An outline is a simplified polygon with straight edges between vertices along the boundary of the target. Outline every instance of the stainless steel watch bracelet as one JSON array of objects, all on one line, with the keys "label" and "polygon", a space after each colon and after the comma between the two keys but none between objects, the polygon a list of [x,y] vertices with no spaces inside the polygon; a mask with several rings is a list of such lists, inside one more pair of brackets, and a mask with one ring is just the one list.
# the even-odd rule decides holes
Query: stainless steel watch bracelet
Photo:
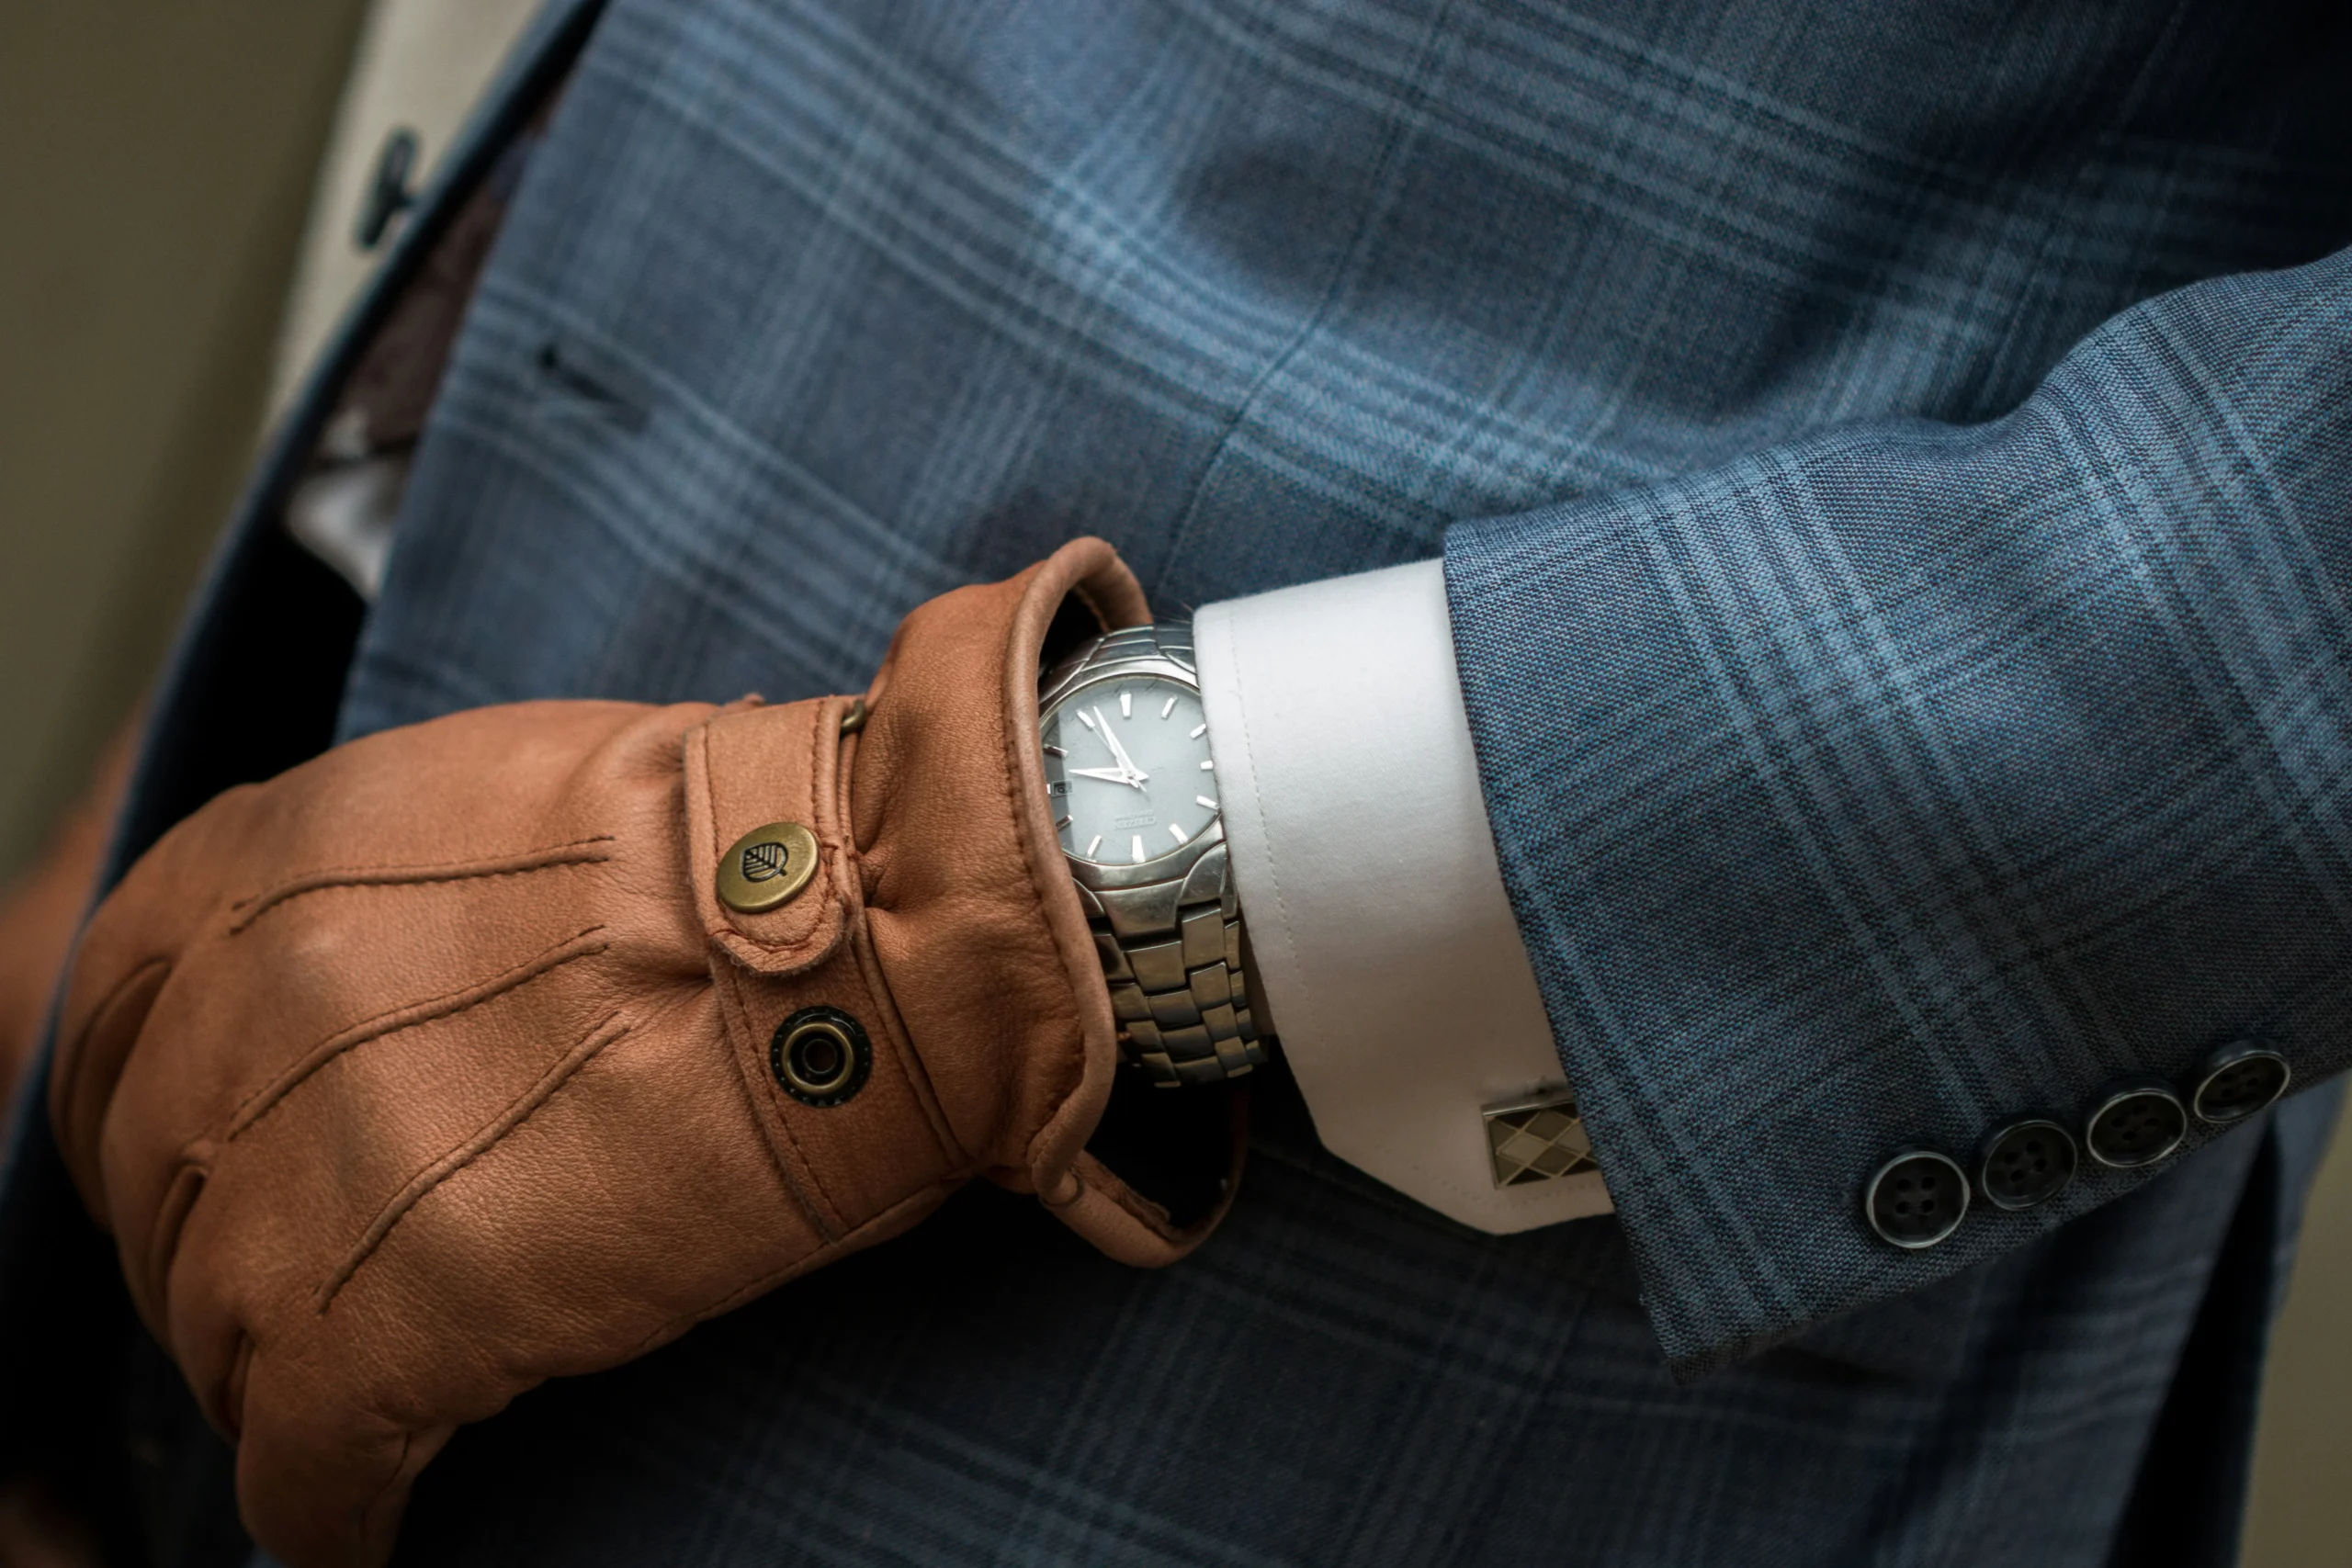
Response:
[{"label": "stainless steel watch bracelet", "polygon": [[[1244,976],[1242,928],[1220,818],[1174,862],[1131,868],[1071,860],[1070,865],[1103,963],[1125,1059],[1158,1087],[1216,1083],[1246,1075],[1266,1059],[1251,1014]],[[1047,709],[1065,694],[1104,678],[1133,674],[1157,675],[1198,689],[1190,625],[1165,624],[1109,633],[1047,674],[1040,699]]]}]

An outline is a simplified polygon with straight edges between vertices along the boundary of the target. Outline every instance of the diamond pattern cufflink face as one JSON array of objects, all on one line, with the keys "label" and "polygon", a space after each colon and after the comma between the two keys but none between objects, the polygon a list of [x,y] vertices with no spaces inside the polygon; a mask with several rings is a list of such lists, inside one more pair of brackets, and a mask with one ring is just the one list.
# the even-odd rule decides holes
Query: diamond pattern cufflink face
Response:
[{"label": "diamond pattern cufflink face", "polygon": [[1573,1092],[1564,1089],[1528,1099],[1482,1108],[1496,1187],[1506,1188],[1555,1179],[1598,1168]]}]

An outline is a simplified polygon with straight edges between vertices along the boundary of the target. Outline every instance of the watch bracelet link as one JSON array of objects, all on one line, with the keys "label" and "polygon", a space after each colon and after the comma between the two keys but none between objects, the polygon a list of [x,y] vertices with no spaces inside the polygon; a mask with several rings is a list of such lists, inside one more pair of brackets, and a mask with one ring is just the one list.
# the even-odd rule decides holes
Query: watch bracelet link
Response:
[{"label": "watch bracelet link", "polygon": [[[1242,953],[1243,933],[1226,846],[1218,843],[1183,874],[1168,881],[1134,888],[1083,891],[1111,995],[1124,1058],[1157,1088],[1215,1084],[1247,1075],[1266,1059],[1250,1010]],[[1158,657],[1197,677],[1190,625],[1162,624],[1109,632],[1066,671]]]},{"label": "watch bracelet link", "polygon": [[1134,932],[1123,940],[1106,919],[1091,921],[1119,1026],[1122,1054],[1157,1087],[1212,1084],[1248,1074],[1265,1060],[1249,1005],[1241,953],[1241,925],[1220,903],[1181,908],[1172,933]]}]

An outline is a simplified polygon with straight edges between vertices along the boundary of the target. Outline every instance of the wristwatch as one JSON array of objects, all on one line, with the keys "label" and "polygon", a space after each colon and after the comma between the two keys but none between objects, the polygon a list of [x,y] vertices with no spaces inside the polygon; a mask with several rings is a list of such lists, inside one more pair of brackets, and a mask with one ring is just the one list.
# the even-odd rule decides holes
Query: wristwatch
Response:
[{"label": "wristwatch", "polygon": [[1164,624],[1117,630],[1094,638],[1046,674],[1040,697],[1044,767],[1059,839],[1092,927],[1110,986],[1125,1059],[1159,1087],[1219,1083],[1247,1074],[1264,1060],[1245,987],[1240,916],[1232,881],[1189,625]]}]

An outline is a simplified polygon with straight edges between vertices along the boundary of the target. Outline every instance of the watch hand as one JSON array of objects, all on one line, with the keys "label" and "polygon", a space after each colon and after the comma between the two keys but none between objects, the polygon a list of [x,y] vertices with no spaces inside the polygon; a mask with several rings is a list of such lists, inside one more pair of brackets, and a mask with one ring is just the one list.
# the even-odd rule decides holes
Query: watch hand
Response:
[{"label": "watch hand", "polygon": [[1094,730],[1110,750],[1123,775],[1132,772],[1131,763],[1120,744],[1112,734],[1110,726],[1099,705],[1093,709]]},{"label": "watch hand", "polygon": [[1115,769],[1065,768],[1065,773],[1071,776],[1083,777],[1140,787],[1136,776],[1126,772]]},{"label": "watch hand", "polygon": [[1113,752],[1119,766],[1127,776],[1127,782],[1139,785],[1148,780],[1148,774],[1136,768],[1097,706],[1094,713],[1101,727],[1100,732]]}]

